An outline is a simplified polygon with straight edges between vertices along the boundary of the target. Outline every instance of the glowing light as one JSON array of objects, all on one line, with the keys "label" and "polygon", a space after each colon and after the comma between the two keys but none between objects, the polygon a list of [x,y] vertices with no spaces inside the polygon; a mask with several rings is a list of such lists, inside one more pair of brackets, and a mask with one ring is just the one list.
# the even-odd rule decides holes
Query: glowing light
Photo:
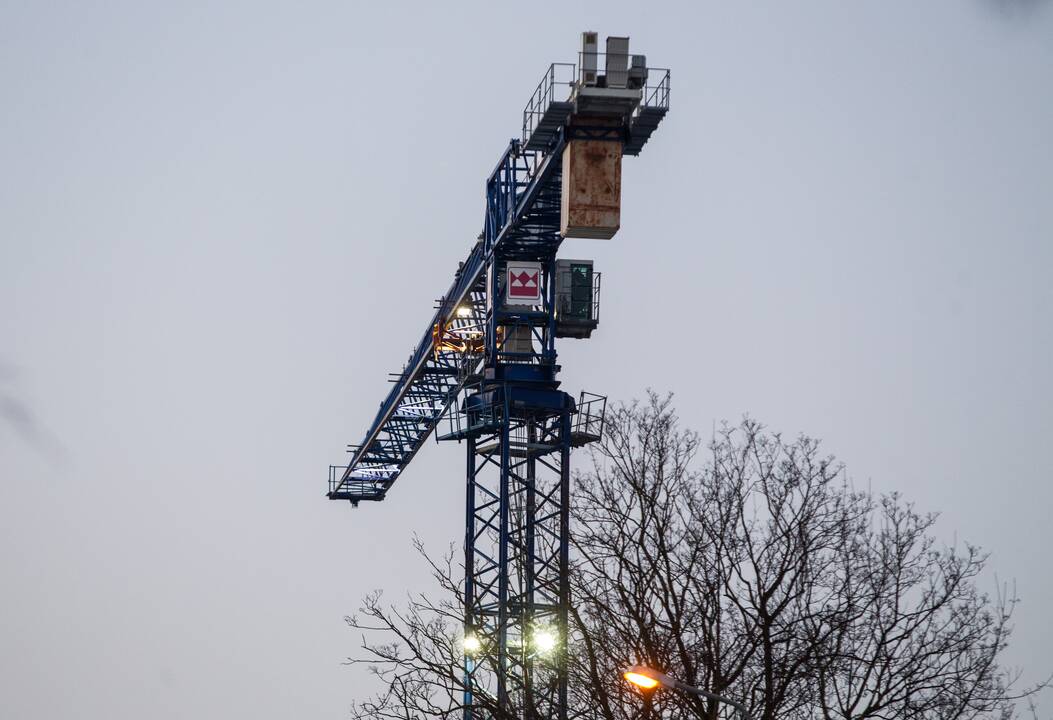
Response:
[{"label": "glowing light", "polygon": [[478,638],[473,635],[466,635],[463,642],[465,654],[473,654],[479,651],[481,644]]},{"label": "glowing light", "polygon": [[544,653],[548,653],[555,649],[556,645],[556,638],[554,634],[545,630],[535,632],[533,640],[535,649],[539,652]]},{"label": "glowing light", "polygon": [[647,675],[632,671],[627,671],[623,673],[625,679],[643,689],[647,690],[655,688],[660,684],[659,681]]},{"label": "glowing light", "polygon": [[457,316],[463,318],[468,317],[472,315],[472,308],[468,306],[462,305],[457,308],[456,312]]}]

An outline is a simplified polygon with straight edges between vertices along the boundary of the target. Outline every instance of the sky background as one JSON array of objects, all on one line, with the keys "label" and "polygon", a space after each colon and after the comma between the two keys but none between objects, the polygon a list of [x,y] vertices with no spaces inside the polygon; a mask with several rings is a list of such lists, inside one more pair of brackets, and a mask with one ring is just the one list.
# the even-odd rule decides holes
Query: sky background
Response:
[{"label": "sky background", "polygon": [[519,126],[522,108],[550,61],[574,61],[580,30],[627,35],[652,66],[672,68],[672,110],[641,156],[623,164],[622,229],[613,241],[568,240],[563,257],[593,257],[604,278],[600,328],[591,341],[561,340],[564,386],[627,400],[653,389],[673,392],[683,420],[702,432],[749,414],[783,433],[819,436],[858,485],[902,493],[922,510],[940,512],[940,540],[978,543],[992,553],[985,590],[1013,582],[1022,598],[1009,660],[1031,681],[1053,672],[1053,522],[1053,285],[1053,7],[1042,1],[685,3],[55,3],[0,0],[0,718],[335,718],[371,686],[363,669],[342,666],[359,639],[341,620],[371,588],[384,588],[393,601],[429,584],[410,544],[415,532],[436,552],[459,540],[463,521],[463,449],[429,442],[384,501],[356,509],[324,499],[327,468],[362,434],[424,326],[482,225],[484,179]]}]

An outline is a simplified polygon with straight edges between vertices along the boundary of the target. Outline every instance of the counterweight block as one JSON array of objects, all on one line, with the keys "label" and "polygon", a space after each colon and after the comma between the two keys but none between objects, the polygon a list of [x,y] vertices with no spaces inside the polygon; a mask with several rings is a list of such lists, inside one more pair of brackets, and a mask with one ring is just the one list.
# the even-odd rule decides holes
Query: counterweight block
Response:
[{"label": "counterweight block", "polygon": [[561,222],[561,234],[565,237],[600,239],[611,239],[620,227],[621,177],[622,143],[608,140],[595,140],[578,139],[569,141],[563,155]]}]

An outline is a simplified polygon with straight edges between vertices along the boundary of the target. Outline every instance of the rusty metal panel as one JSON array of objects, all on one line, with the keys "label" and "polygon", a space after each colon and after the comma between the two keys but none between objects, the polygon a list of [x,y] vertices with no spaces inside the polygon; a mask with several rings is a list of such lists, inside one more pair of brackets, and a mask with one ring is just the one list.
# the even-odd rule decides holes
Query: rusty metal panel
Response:
[{"label": "rusty metal panel", "polygon": [[620,192],[622,143],[609,141],[576,139],[568,142],[563,155],[561,223],[561,232],[564,237],[611,239],[620,227]]}]

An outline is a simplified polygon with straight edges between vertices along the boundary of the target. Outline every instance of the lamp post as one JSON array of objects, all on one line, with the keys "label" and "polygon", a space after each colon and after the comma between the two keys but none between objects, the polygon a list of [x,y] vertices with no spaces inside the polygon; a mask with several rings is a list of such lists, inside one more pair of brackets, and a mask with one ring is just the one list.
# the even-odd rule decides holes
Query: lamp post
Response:
[{"label": "lamp post", "polygon": [[640,665],[635,665],[623,671],[623,678],[645,691],[653,690],[659,687],[677,690],[730,705],[736,709],[742,720],[750,720],[746,707],[741,703],[709,692],[697,687],[686,684],[648,667]]}]

